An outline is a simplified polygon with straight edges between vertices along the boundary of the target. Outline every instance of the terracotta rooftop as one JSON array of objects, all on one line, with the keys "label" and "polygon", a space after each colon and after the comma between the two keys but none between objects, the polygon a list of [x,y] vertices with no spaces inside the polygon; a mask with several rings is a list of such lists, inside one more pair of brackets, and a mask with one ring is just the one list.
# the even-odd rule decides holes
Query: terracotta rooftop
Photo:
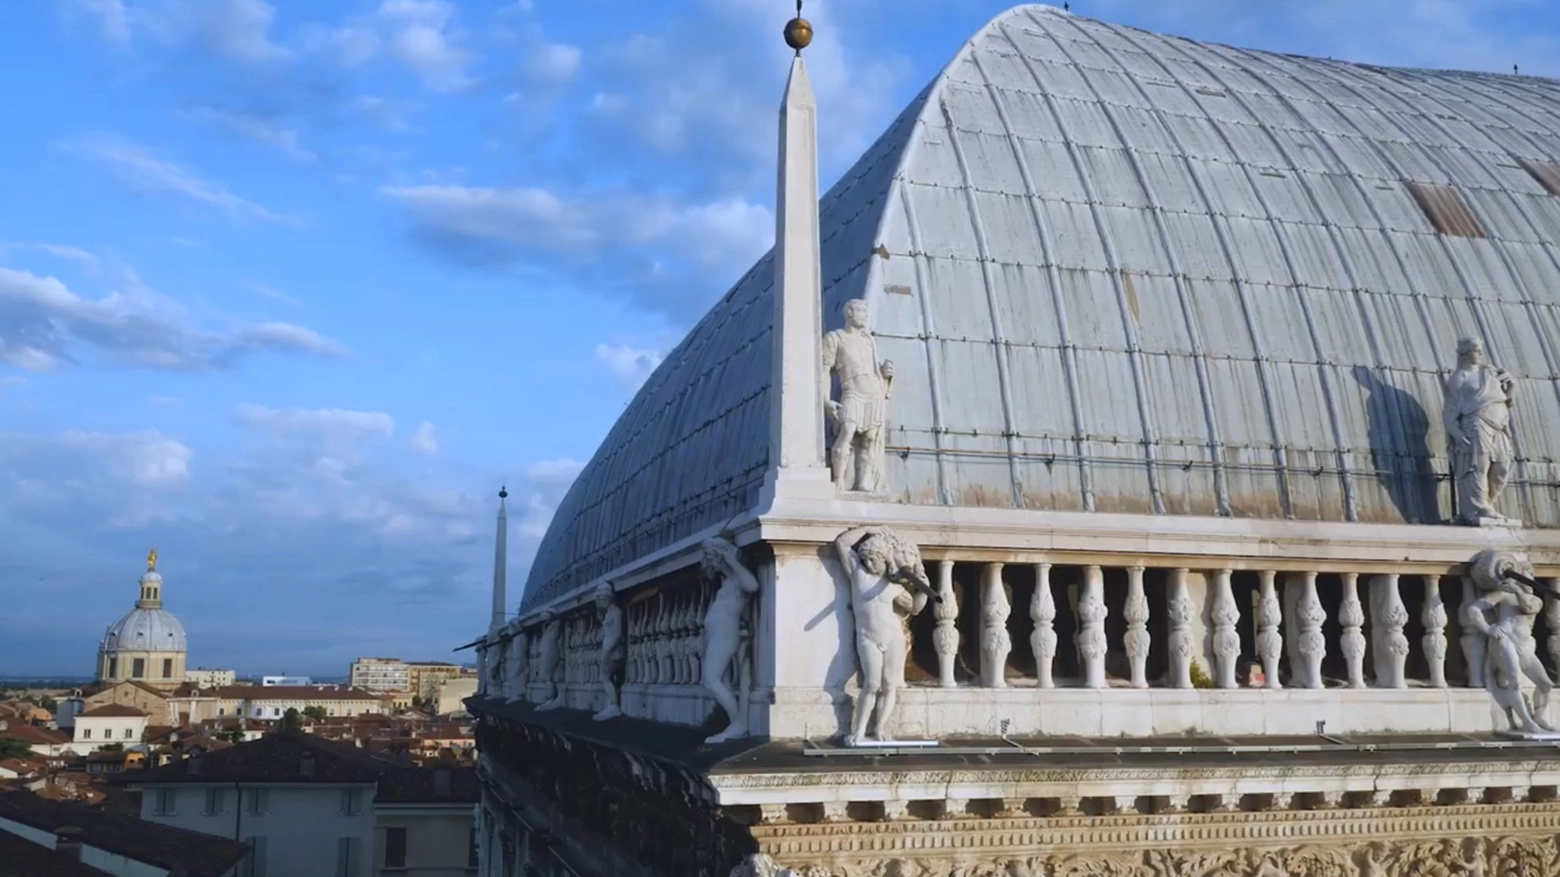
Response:
[{"label": "terracotta rooftop", "polygon": [[136,785],[172,783],[249,782],[276,783],[312,782],[325,783],[375,783],[388,765],[354,747],[335,743],[295,731],[283,731],[217,751],[210,751],[200,757],[198,766],[192,758],[136,773],[123,781]]},{"label": "terracotta rooftop", "polygon": [[380,779],[375,803],[404,804],[451,803],[458,804],[476,804],[480,797],[480,784],[475,768],[467,766],[455,767],[441,765],[421,767],[392,766]]},{"label": "terracotta rooftop", "polygon": [[51,729],[27,725],[15,725],[0,733],[0,738],[11,738],[20,740],[34,746],[39,745],[61,745],[71,741],[70,735]]},{"label": "terracotta rooftop", "polygon": [[117,717],[146,717],[150,714],[137,708],[122,704],[114,703],[109,703],[90,709],[78,714],[77,718]]},{"label": "terracotta rooftop", "polygon": [[[73,803],[47,800],[27,792],[14,792],[0,795],[0,817],[51,833],[66,825],[80,827],[82,843],[163,869],[184,868],[188,877],[221,877],[243,858],[247,848],[242,844],[218,837],[144,821],[132,816],[110,813]],[[5,870],[11,860],[7,855],[0,856],[0,877],[40,877],[57,874],[67,877],[101,873],[92,868],[82,871]],[[0,831],[0,841],[13,836]]]}]

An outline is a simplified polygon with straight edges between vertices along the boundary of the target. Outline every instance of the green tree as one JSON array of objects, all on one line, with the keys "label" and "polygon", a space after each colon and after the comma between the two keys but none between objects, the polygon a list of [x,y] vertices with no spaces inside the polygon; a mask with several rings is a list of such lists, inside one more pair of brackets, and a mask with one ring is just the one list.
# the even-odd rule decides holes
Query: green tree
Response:
[{"label": "green tree", "polygon": [[120,752],[124,750],[124,744],[117,742],[105,744],[99,747],[99,751],[112,752]]},{"label": "green tree", "polygon": [[0,760],[15,758],[28,757],[34,754],[29,744],[22,740],[11,737],[0,737]]},{"label": "green tree", "polygon": [[58,704],[56,700],[47,696],[40,698],[39,703],[40,708],[50,711],[51,713],[57,710]]},{"label": "green tree", "polygon": [[290,708],[283,714],[281,725],[284,730],[296,730],[302,728],[302,717],[299,711],[295,708]]},{"label": "green tree", "polygon": [[324,707],[316,705],[311,705],[305,707],[302,711],[302,715],[317,721],[324,721],[327,717],[327,712]]}]

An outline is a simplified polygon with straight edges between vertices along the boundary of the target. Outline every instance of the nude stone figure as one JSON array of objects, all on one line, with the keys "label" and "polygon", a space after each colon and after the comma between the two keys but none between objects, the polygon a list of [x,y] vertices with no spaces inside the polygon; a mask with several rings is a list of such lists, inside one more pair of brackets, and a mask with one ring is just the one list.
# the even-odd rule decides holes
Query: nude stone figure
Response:
[{"label": "nude stone figure", "polygon": [[[1543,607],[1543,599],[1533,592],[1537,582],[1532,576],[1531,567],[1513,556],[1487,549],[1476,555],[1469,565],[1469,575],[1480,595],[1463,610],[1463,625],[1487,637],[1485,677],[1485,688],[1505,713],[1511,730],[1531,734],[1553,734],[1557,729],[1546,720],[1550,694],[1554,684],[1537,655],[1531,632],[1535,619]],[[1531,702],[1524,694],[1521,683],[1524,675],[1534,686]]]},{"label": "nude stone figure", "polygon": [[600,679],[606,702],[603,708],[593,715],[594,720],[599,721],[621,716],[619,683],[626,657],[626,645],[624,637],[624,614],[622,608],[617,604],[612,584],[603,582],[595,591],[595,607],[600,621],[602,637],[599,656],[600,666]]},{"label": "nude stone figure", "polygon": [[868,723],[875,713],[872,731],[877,742],[887,740],[898,691],[904,684],[904,672],[909,648],[908,617],[919,613],[935,593],[927,577],[916,546],[885,527],[857,527],[836,538],[835,545],[842,568],[849,580],[861,684],[851,733],[845,737],[845,746],[857,746],[868,740]]},{"label": "nude stone figure", "polygon": [[526,699],[526,682],[528,673],[529,641],[528,634],[520,627],[520,623],[518,619],[509,626],[508,656],[506,660],[511,664],[505,674],[506,678],[503,693],[509,703],[518,703]]},{"label": "nude stone figure", "polygon": [[1496,509],[1500,495],[1506,485],[1513,454],[1510,430],[1511,411],[1515,403],[1515,381],[1507,372],[1487,364],[1482,342],[1473,338],[1465,338],[1458,342],[1458,367],[1444,383],[1443,421],[1447,433],[1455,487],[1456,515],[1461,523],[1477,525],[1482,521],[1504,521]]},{"label": "nude stone figure", "polygon": [[[854,299],[845,304],[846,327],[826,333],[822,345],[821,393],[836,437],[828,455],[832,477],[837,489],[876,492],[881,487],[886,437],[885,414],[895,370],[891,361],[878,361],[874,336],[866,329],[868,313],[866,300]],[[830,400],[830,377],[838,375],[840,386],[839,401]]]},{"label": "nude stone figure", "polygon": [[[747,710],[751,677],[750,655],[741,654],[748,599],[761,589],[758,580],[742,563],[736,546],[728,540],[716,537],[706,541],[702,547],[704,576],[722,582],[704,616],[704,644],[701,682],[729,717],[729,724],[724,730],[707,738],[706,743],[716,743],[747,736],[749,731]],[[734,693],[728,682],[728,669],[739,692]]]},{"label": "nude stone figure", "polygon": [[538,618],[544,630],[541,635],[539,680],[544,686],[543,702],[538,706],[537,710],[549,710],[561,707],[564,692],[556,679],[561,658],[560,643],[561,623],[554,612],[545,609]]}]

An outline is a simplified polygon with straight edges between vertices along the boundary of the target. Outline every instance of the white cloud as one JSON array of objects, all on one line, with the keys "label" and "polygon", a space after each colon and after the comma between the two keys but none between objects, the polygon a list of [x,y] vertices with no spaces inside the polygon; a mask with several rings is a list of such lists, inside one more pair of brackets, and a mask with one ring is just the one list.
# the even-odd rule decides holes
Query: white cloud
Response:
[{"label": "white cloud", "polygon": [[518,527],[522,536],[533,539],[539,539],[544,536],[559,503],[585,464],[570,458],[559,458],[530,464],[524,471],[525,481],[532,491],[524,500],[524,504]]},{"label": "white cloud", "polygon": [[189,326],[183,307],[138,283],[131,272],[116,290],[97,300],[83,299],[56,278],[0,267],[0,360],[31,371],[45,371],[100,355],[110,364],[180,371],[200,371],[230,368],[250,354],[261,352],[301,353],[320,356],[337,356],[344,352],[340,345],[305,327],[273,322],[247,325],[225,333],[206,332]]},{"label": "white cloud", "polygon": [[183,443],[153,430],[119,435],[91,432],[67,432],[60,439],[62,447],[99,456],[118,475],[133,484],[150,487],[160,487],[181,484],[188,479],[193,451]]},{"label": "white cloud", "polygon": [[193,44],[215,56],[239,65],[257,65],[283,61],[291,57],[292,53],[271,39],[271,28],[275,18],[275,7],[264,0],[164,0],[138,9],[137,21],[148,31],[163,41],[175,44]]},{"label": "white cloud", "polygon": [[191,118],[217,126],[238,137],[275,148],[294,160],[309,164],[317,163],[319,158],[317,154],[301,145],[299,131],[286,125],[277,118],[254,115],[213,107],[199,107],[187,113]]},{"label": "white cloud", "polygon": [[414,452],[425,456],[435,455],[438,451],[438,444],[434,424],[423,420],[408,438],[408,445]]},{"label": "white cloud", "polygon": [[582,58],[582,49],[572,45],[556,43],[546,43],[537,47],[530,57],[528,66],[532,75],[548,83],[561,83],[573,79],[579,70]]},{"label": "white cloud", "polygon": [[389,414],[341,409],[275,409],[255,404],[243,404],[238,409],[238,421],[247,428],[275,438],[312,440],[334,445],[354,444],[371,438],[391,436],[394,431],[394,420]]},{"label": "white cloud", "polygon": [[297,307],[302,305],[298,300],[284,292],[263,284],[251,284],[250,288],[259,295]]},{"label": "white cloud", "polygon": [[595,350],[595,358],[610,370],[624,389],[631,393],[636,391],[663,360],[663,353],[654,350],[640,349],[625,345],[598,344]]},{"label": "white cloud", "polygon": [[275,213],[265,206],[238,196],[217,184],[204,180],[174,163],[155,157],[142,147],[119,139],[99,137],[75,142],[67,146],[72,152],[103,167],[123,186],[135,193],[150,196],[167,196],[219,209],[233,218],[254,218],[275,222],[296,223],[295,219]]},{"label": "white cloud", "polygon": [[86,18],[90,20],[104,41],[115,44],[127,44],[131,39],[131,26],[129,12],[123,0],[62,0],[61,4],[70,18]]}]

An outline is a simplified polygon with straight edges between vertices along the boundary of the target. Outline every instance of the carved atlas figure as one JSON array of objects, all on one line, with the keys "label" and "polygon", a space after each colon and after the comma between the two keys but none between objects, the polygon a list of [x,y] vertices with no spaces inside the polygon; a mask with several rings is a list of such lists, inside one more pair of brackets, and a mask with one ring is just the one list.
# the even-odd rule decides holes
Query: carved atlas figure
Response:
[{"label": "carved atlas figure", "polygon": [[522,702],[525,698],[526,681],[528,674],[529,644],[529,635],[522,629],[520,620],[516,619],[506,628],[509,638],[509,661],[511,665],[506,672],[506,682],[501,693],[507,696],[506,700],[511,703]]},{"label": "carved atlas figure", "polygon": [[1482,520],[1504,521],[1497,510],[1498,500],[1506,484],[1513,455],[1510,425],[1516,390],[1514,379],[1507,372],[1486,363],[1483,343],[1475,338],[1464,338],[1457,343],[1458,367],[1445,381],[1443,415],[1452,465],[1457,517],[1462,523],[1477,524]]},{"label": "carved atlas figure", "polygon": [[[1484,686],[1506,716],[1512,730],[1532,734],[1555,733],[1556,729],[1546,718],[1550,695],[1554,684],[1538,657],[1531,633],[1536,616],[1543,609],[1543,600],[1534,591],[1549,589],[1533,577],[1531,567],[1515,556],[1494,550],[1484,550],[1469,562],[1469,576],[1480,595],[1463,610],[1463,624],[1486,637]],[[1534,685],[1531,701],[1523,693],[1522,680],[1524,676]]]},{"label": "carved atlas figure", "polygon": [[[730,723],[724,730],[707,738],[707,744],[748,736],[748,702],[751,686],[751,657],[744,645],[750,635],[747,626],[747,609],[750,597],[759,591],[759,580],[742,564],[737,547],[727,539],[716,537],[704,542],[702,548],[702,572],[708,580],[721,582],[705,614],[701,683],[727,714]],[[735,693],[728,681],[728,669],[730,679],[737,689]]]},{"label": "carved atlas figure", "polygon": [[622,608],[616,602],[614,589],[610,583],[604,582],[596,589],[594,601],[601,628],[601,640],[599,658],[600,679],[605,699],[605,706],[592,717],[598,722],[622,715],[618,683],[626,658],[626,644],[624,638],[624,616]]},{"label": "carved atlas figure", "polygon": [[[844,305],[845,327],[824,334],[822,346],[821,394],[835,436],[829,452],[831,474],[837,489],[876,492],[881,487],[886,436],[885,415],[894,375],[893,363],[887,360],[879,361],[874,336],[867,330],[868,308],[865,299],[853,299]],[[840,390],[838,401],[830,399],[830,375],[838,375]]]},{"label": "carved atlas figure", "polygon": [[899,688],[903,687],[909,645],[908,618],[920,612],[937,594],[929,582],[916,545],[884,527],[855,527],[834,540],[840,563],[849,581],[861,685],[851,732],[844,740],[848,747],[868,740],[868,723],[875,716],[871,732],[877,741],[887,741]]},{"label": "carved atlas figure", "polygon": [[545,610],[540,614],[539,621],[543,628],[540,643],[540,653],[539,680],[544,686],[543,702],[537,707],[538,711],[561,708],[564,691],[557,683],[557,676],[561,659],[560,646],[561,622],[552,610]]}]

